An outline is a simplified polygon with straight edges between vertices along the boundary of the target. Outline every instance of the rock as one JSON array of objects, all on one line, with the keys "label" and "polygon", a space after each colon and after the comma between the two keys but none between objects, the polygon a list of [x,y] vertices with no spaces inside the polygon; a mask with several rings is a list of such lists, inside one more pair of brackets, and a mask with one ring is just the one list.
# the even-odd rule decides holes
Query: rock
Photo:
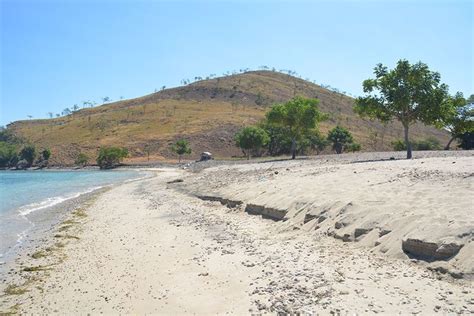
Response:
[{"label": "rock", "polygon": [[16,169],[19,170],[25,170],[29,167],[29,163],[24,159],[23,159],[19,161],[18,162],[16,165]]},{"label": "rock", "polygon": [[464,245],[454,243],[440,244],[433,242],[429,242],[416,239],[409,238],[402,241],[402,250],[406,253],[419,258],[430,261],[431,260],[441,260],[448,259],[456,255],[459,251]]}]

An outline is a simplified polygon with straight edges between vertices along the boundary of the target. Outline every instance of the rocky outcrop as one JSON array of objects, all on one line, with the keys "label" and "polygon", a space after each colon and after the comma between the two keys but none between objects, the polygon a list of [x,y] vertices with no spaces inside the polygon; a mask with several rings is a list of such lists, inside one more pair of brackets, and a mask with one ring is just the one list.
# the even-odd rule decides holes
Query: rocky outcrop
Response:
[{"label": "rocky outcrop", "polygon": [[19,170],[26,170],[29,166],[29,162],[24,159],[23,159],[19,161],[18,162],[16,165],[16,169]]},{"label": "rocky outcrop", "polygon": [[408,238],[402,241],[402,250],[406,253],[414,257],[429,261],[440,260],[446,260],[456,255],[459,251],[464,245],[462,244],[458,244],[453,242],[449,243],[438,243],[425,241],[417,239]]}]

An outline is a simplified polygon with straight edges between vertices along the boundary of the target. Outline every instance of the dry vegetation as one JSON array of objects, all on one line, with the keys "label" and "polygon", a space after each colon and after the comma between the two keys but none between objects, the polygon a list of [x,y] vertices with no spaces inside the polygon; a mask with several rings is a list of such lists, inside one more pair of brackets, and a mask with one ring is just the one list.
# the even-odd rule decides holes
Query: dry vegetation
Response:
[{"label": "dry vegetation", "polygon": [[[390,142],[402,136],[402,129],[398,123],[383,126],[379,123],[360,119],[352,110],[353,98],[330,91],[310,82],[281,73],[266,71],[251,72],[208,80],[204,80],[182,87],[169,89],[139,98],[121,101],[93,108],[86,108],[66,117],[40,120],[18,121],[9,126],[16,134],[41,147],[50,147],[53,153],[51,163],[58,165],[72,164],[76,156],[81,152],[87,153],[93,162],[99,146],[110,145],[127,147],[133,161],[146,160],[148,145],[152,161],[175,157],[169,149],[171,143],[177,139],[183,137],[189,139],[195,156],[203,151],[211,151],[218,157],[229,157],[240,154],[233,141],[234,134],[241,126],[253,124],[262,119],[267,108],[277,102],[284,102],[296,95],[320,99],[321,109],[332,116],[320,126],[323,133],[338,124],[349,129],[357,141],[362,144],[362,149],[367,151],[391,149]],[[448,141],[448,134],[435,128],[418,125],[412,128],[412,139],[419,139],[433,135],[444,143]]]}]

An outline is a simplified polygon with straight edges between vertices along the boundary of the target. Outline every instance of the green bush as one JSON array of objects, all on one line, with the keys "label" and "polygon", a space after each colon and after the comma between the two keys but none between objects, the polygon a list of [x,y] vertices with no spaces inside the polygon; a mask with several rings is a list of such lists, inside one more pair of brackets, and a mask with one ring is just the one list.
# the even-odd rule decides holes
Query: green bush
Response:
[{"label": "green bush", "polygon": [[354,143],[349,144],[347,147],[347,151],[352,152],[356,152],[361,150],[361,145],[358,143],[352,142]]},{"label": "green bush", "polygon": [[27,146],[23,147],[19,154],[19,159],[22,160],[26,160],[29,168],[33,163],[36,157],[36,150],[34,146],[32,145],[25,145]]},{"label": "green bush", "polygon": [[187,154],[191,154],[192,151],[187,140],[181,139],[182,140],[178,140],[171,148],[172,151],[178,155],[178,162],[182,161],[181,160],[182,155]]},{"label": "green bush", "polygon": [[406,151],[407,148],[406,145],[404,141],[400,139],[396,139],[398,140],[392,141],[392,146],[395,151]]},{"label": "green bush", "polygon": [[75,160],[75,165],[82,166],[86,166],[88,164],[89,158],[86,154],[83,153],[79,153]]},{"label": "green bush", "polygon": [[124,158],[128,156],[128,151],[126,148],[112,147],[101,147],[97,158],[97,163],[101,169],[108,169],[113,168],[120,163],[123,159]]},{"label": "green bush", "polygon": [[474,149],[474,132],[468,132],[464,133],[459,136],[460,142],[460,143],[459,147],[463,149],[468,150]]},{"label": "green bush", "polygon": [[329,140],[324,136],[319,133],[319,131],[316,131],[307,136],[307,137],[309,144],[310,147],[314,150],[315,150],[318,155],[326,148],[329,143]]},{"label": "green bush", "polygon": [[44,149],[41,153],[41,158],[46,161],[51,157],[51,150],[46,148],[47,149]]},{"label": "green bush", "polygon": [[[416,140],[411,142],[412,149],[415,150],[419,151],[434,150],[438,150],[442,149],[442,147],[440,141],[436,138],[432,137],[428,137],[428,138],[416,141]],[[392,145],[394,150],[397,151],[405,151],[407,147],[404,141],[405,140],[398,139],[394,141],[393,140]]]},{"label": "green bush", "polygon": [[249,126],[244,128],[238,132],[235,136],[236,145],[243,151],[244,155],[246,155],[249,160],[251,154],[257,155],[257,156],[261,154],[261,148],[267,145],[270,139],[267,133],[264,129],[257,127],[253,126]]},{"label": "green bush", "polygon": [[346,129],[338,125],[330,131],[329,131],[327,139],[331,142],[333,143],[333,149],[337,152],[335,153],[340,154],[344,151],[343,150],[347,148],[347,146],[353,143],[353,138],[350,132]]},{"label": "green bush", "polygon": [[13,145],[3,141],[0,141],[0,167],[3,168],[10,167],[14,167],[18,161],[19,159],[17,152],[16,146]]},{"label": "green bush", "polygon": [[414,142],[414,149],[417,150],[421,151],[428,150],[438,150],[442,149],[442,147],[440,141],[436,138],[432,137],[428,137],[428,138]]}]

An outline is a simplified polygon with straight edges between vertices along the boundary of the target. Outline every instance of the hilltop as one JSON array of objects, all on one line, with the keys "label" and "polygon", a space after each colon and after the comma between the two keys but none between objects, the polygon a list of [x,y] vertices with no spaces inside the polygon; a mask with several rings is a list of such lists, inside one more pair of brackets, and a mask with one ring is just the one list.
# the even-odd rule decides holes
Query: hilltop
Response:
[{"label": "hilltop", "polygon": [[[354,98],[329,90],[311,82],[279,72],[267,71],[251,71],[239,74],[199,81],[180,87],[167,89],[141,97],[107,104],[92,108],[85,108],[63,117],[48,119],[20,121],[12,123],[8,127],[14,134],[39,147],[49,147],[52,153],[51,165],[70,165],[80,152],[86,153],[93,161],[99,147],[105,145],[122,146],[128,148],[131,162],[146,161],[148,151],[152,160],[161,160],[175,158],[169,148],[172,143],[181,137],[190,140],[194,158],[202,151],[212,151],[216,157],[224,158],[242,154],[235,146],[233,136],[243,126],[256,123],[263,118],[266,111],[272,104],[286,101],[297,95],[319,99],[321,110],[330,114],[330,119],[320,125],[322,133],[339,124],[349,129],[365,151],[379,151],[391,149],[391,141],[402,137],[402,126],[396,122],[384,126],[379,123],[361,119],[352,110]],[[418,124],[411,129],[411,136],[414,140],[429,137],[438,138],[444,145],[449,139],[449,135],[444,131]]]}]

